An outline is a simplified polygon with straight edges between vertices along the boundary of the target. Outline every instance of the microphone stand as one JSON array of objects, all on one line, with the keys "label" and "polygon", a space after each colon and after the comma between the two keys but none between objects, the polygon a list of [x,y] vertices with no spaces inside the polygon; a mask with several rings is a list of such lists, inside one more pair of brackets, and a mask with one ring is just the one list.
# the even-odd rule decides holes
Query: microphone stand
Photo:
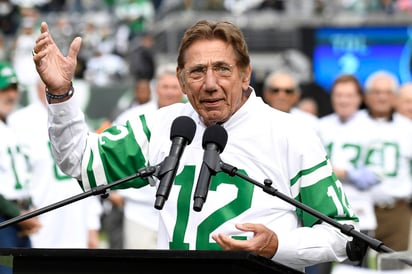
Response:
[{"label": "microphone stand", "polygon": [[145,178],[154,175],[155,177],[158,171],[159,171],[160,165],[156,166],[151,166],[140,169],[138,172],[130,176],[121,179],[110,184],[100,185],[90,190],[68,198],[50,205],[46,206],[19,216],[7,220],[0,223],[0,229],[1,229],[7,226],[12,225],[25,220],[39,215],[44,213],[61,207],[88,197],[93,196],[101,195],[103,198],[107,198],[109,194],[108,189],[126,182],[136,178]]},{"label": "microphone stand", "polygon": [[[383,242],[369,236],[368,235],[354,229],[353,225],[342,224],[312,208],[280,192],[276,189],[272,187],[272,181],[269,179],[265,179],[263,184],[241,173],[239,173],[237,168],[225,163],[220,160],[220,162],[217,168],[216,172],[222,171],[232,177],[235,176],[239,177],[261,188],[265,192],[273,196],[277,197],[314,216],[336,228],[346,235],[353,237],[353,240],[347,243],[346,250],[348,257],[351,261],[361,261],[365,254],[368,246],[378,252],[391,253],[396,251],[384,245]],[[398,259],[407,265],[412,266],[412,260],[404,259]]]}]

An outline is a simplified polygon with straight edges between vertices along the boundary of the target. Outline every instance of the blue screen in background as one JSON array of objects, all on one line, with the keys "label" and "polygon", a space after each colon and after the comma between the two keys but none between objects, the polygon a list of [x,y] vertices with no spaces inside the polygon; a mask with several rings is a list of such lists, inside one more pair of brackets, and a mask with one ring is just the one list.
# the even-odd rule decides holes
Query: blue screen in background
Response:
[{"label": "blue screen in background", "polygon": [[411,73],[412,27],[408,26],[400,26],[382,27],[378,27],[346,27],[342,28],[336,27],[330,27],[320,28],[315,31],[315,45],[313,55],[313,73],[314,81],[323,87],[329,92],[334,79],[342,73],[349,73],[355,75],[363,85],[367,76],[378,70],[385,69],[397,75],[400,83],[408,82],[412,80]]}]

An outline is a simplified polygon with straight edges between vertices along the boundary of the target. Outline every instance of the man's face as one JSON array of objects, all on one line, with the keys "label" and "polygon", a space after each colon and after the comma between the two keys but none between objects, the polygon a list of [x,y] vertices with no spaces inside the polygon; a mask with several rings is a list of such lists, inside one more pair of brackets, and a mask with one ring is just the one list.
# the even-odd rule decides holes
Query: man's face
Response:
[{"label": "man's face", "polygon": [[331,98],[332,106],[335,112],[340,118],[344,120],[348,118],[354,114],[359,108],[361,104],[362,100],[362,96],[358,93],[357,86],[352,82],[342,82],[336,84],[331,94]]},{"label": "man's face", "polygon": [[148,102],[149,101],[151,97],[150,82],[149,80],[139,80],[135,85],[135,92],[134,90],[135,95],[135,99],[139,104],[143,104]]},{"label": "man's face", "polygon": [[0,120],[1,120],[5,121],[7,117],[14,109],[18,102],[19,98],[19,94],[16,85],[12,85],[4,89],[0,90]]},{"label": "man's face", "polygon": [[407,117],[412,120],[412,84],[408,84],[401,88],[401,89],[398,94],[397,99],[397,103],[396,110],[401,114]]},{"label": "man's face", "polygon": [[250,66],[243,71],[240,71],[236,63],[236,57],[232,46],[218,39],[212,40],[202,40],[196,41],[186,50],[184,71],[178,70],[179,80],[182,87],[183,91],[194,108],[203,119],[206,126],[227,121],[244,103],[248,98],[244,95],[244,91],[248,90],[251,71]]},{"label": "man's face", "polygon": [[280,75],[273,77],[268,87],[264,90],[263,97],[266,103],[267,103],[272,107],[276,109],[280,110],[284,112],[290,112],[291,108],[299,101],[300,96],[295,86],[294,80],[291,76],[284,74]]},{"label": "man's face", "polygon": [[395,94],[393,90],[393,86],[391,80],[386,77],[380,77],[376,79],[371,85],[370,90],[366,91],[365,96],[365,103],[373,116],[386,118],[390,116],[395,105]]},{"label": "man's face", "polygon": [[158,108],[170,105],[175,103],[182,102],[183,95],[178,79],[175,74],[165,74],[159,77],[156,89],[158,104]]}]

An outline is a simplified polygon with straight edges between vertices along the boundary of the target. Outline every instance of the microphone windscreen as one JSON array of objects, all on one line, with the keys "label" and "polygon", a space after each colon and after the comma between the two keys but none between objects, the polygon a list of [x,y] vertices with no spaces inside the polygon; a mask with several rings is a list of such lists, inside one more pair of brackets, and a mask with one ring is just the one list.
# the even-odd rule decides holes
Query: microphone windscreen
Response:
[{"label": "microphone windscreen", "polygon": [[213,143],[217,145],[219,149],[220,152],[224,152],[223,151],[227,143],[228,137],[227,131],[220,125],[216,124],[211,126],[210,126],[205,130],[202,141],[202,145],[203,149],[205,149],[207,144]]},{"label": "microphone windscreen", "polygon": [[191,118],[187,116],[178,116],[173,122],[171,128],[170,135],[170,139],[172,140],[176,137],[181,137],[185,138],[188,142],[189,145],[192,141],[194,137],[196,129],[196,125],[192,118]]}]

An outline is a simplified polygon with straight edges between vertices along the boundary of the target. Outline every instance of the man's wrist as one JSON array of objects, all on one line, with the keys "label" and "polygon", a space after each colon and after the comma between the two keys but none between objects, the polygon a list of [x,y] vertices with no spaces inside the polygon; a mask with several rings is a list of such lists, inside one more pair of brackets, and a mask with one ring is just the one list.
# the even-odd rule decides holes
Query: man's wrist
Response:
[{"label": "man's wrist", "polygon": [[71,81],[70,86],[70,87],[65,93],[61,94],[50,93],[47,87],[45,88],[46,98],[49,104],[58,103],[60,103],[66,101],[72,97],[74,93],[74,89],[72,83]]}]

